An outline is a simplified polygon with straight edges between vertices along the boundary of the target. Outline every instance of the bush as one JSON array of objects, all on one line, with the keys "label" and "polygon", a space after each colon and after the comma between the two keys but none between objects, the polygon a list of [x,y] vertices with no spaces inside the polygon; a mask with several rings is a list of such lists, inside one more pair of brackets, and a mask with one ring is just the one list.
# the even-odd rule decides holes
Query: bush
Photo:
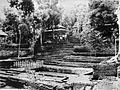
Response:
[{"label": "bush", "polygon": [[93,74],[93,78],[91,78],[96,80],[105,78],[107,76],[117,76],[117,70],[118,64],[114,63],[103,63],[105,64],[101,64],[93,66],[94,73]]},{"label": "bush", "polygon": [[74,36],[70,36],[68,39],[69,42],[72,43],[80,43],[80,39]]},{"label": "bush", "polygon": [[74,52],[90,52],[90,49],[86,46],[74,46]]},{"label": "bush", "polygon": [[[99,51],[93,50],[88,48],[90,47],[87,47],[90,52],[82,52],[79,50],[77,50],[79,49],[74,47],[74,53],[73,51],[72,55],[76,55],[89,56],[94,56],[99,57],[110,56],[114,56],[115,55],[115,51],[114,47],[110,48],[105,48],[101,51]],[[80,47],[80,46],[79,45],[79,47]]]}]

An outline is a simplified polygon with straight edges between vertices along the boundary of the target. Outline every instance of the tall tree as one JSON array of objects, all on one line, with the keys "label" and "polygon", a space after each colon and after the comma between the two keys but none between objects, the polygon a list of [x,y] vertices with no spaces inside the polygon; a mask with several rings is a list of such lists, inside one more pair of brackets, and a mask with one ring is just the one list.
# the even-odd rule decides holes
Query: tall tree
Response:
[{"label": "tall tree", "polygon": [[3,30],[7,32],[9,36],[9,39],[14,43],[18,43],[18,26],[20,22],[19,21],[17,15],[13,12],[9,11],[11,12],[5,12],[6,19],[5,20],[3,23]]},{"label": "tall tree", "polygon": [[65,15],[63,18],[62,23],[62,25],[71,30],[77,21],[77,18],[76,13],[71,12],[69,15]]},{"label": "tall tree", "polygon": [[[12,13],[8,15],[8,14],[6,14],[6,12],[8,13],[9,11],[8,10],[6,11],[5,10],[6,18],[10,21],[6,21],[8,22],[6,23],[10,28],[7,30],[10,30],[11,26],[12,25],[8,25],[11,24],[13,24],[15,27],[15,29],[13,29],[16,34],[17,32],[17,38],[19,38],[19,29],[18,31],[19,28],[18,27],[20,23],[20,28],[25,28],[23,29],[27,31],[24,32],[30,33],[30,26],[33,25],[34,22],[32,18],[32,20],[29,19],[32,17],[34,10],[34,5],[32,1],[33,0],[20,0],[22,1],[18,0],[8,0],[8,1],[10,4],[11,9],[15,9],[16,12],[19,12],[13,16]],[[22,30],[20,29],[21,30],[21,34],[24,36],[25,35],[30,38],[29,35],[29,34],[22,33]],[[13,23],[17,21],[18,21],[19,18],[19,23],[16,25],[16,23]],[[28,29],[26,29],[27,26]],[[26,39],[25,36],[24,39]],[[28,41],[30,40],[25,40]],[[9,22],[9,24],[7,23]],[[24,25],[21,25],[22,24]]]},{"label": "tall tree", "polygon": [[[117,30],[118,31],[117,17],[115,13],[115,11],[118,5],[118,0],[91,0],[89,4],[90,10],[90,24],[92,32],[96,32],[99,37],[97,37],[93,39],[92,40],[95,45],[93,45],[97,47],[98,46],[96,41],[96,43],[94,43],[97,39],[98,40],[97,38],[101,39],[102,43],[99,45],[99,49],[101,46],[101,50],[103,45],[104,48],[104,46],[111,47],[113,38],[112,37],[114,36],[114,32]],[[93,38],[92,34],[90,38]],[[104,43],[104,45],[101,44]],[[115,37],[114,38],[115,40]]]},{"label": "tall tree", "polygon": [[91,13],[90,19],[91,25],[93,29],[93,30],[97,30],[97,31],[101,32],[102,37],[111,38],[113,34],[113,32],[117,27],[118,29],[117,21],[117,17],[115,13],[116,7],[118,2],[117,1],[119,0],[91,0],[89,5]]},{"label": "tall tree", "polygon": [[8,3],[10,3],[10,7],[12,7],[13,9],[13,7],[17,9],[17,10],[21,10],[24,17],[27,15],[29,15],[34,12],[34,5],[32,1],[33,0],[21,0],[23,1],[16,0],[12,0]]},{"label": "tall tree", "polygon": [[61,17],[61,13],[60,9],[56,6],[57,3],[56,2],[50,3],[51,2],[45,3],[40,2],[40,0],[37,0],[38,4],[38,6],[39,6],[35,12],[35,16],[38,18],[36,18],[39,23],[41,23],[42,27],[45,29],[52,29],[53,27],[54,25],[54,27],[58,25],[60,22]]},{"label": "tall tree", "polygon": [[[38,5],[37,9],[35,10],[34,19],[36,23],[36,29],[40,30],[40,32],[44,32],[44,30],[47,30],[52,29],[54,32],[54,27],[55,29],[60,22],[61,16],[61,10],[56,6],[57,2],[56,3],[57,0],[54,1],[56,2],[51,2],[53,3],[49,2],[43,2],[40,0],[36,0],[36,4]],[[45,36],[40,33],[39,34],[39,37],[36,42],[35,47],[36,52],[34,53],[38,53],[38,52],[42,50],[40,49],[39,51],[38,48],[41,44],[40,41],[43,41],[40,39],[43,35],[43,37]],[[38,44],[40,45],[37,45]]]}]

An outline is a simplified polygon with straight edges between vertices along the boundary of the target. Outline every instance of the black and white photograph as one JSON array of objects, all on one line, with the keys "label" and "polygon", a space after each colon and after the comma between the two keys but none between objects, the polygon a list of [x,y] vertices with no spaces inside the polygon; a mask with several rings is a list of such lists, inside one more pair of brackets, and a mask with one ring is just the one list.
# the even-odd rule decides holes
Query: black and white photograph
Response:
[{"label": "black and white photograph", "polygon": [[120,90],[120,28],[120,0],[0,0],[0,90]]}]

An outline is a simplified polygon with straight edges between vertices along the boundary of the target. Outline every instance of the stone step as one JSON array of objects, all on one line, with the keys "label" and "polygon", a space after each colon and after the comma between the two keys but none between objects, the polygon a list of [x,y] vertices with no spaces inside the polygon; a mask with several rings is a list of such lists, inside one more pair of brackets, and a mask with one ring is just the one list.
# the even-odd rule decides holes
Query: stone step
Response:
[{"label": "stone step", "polygon": [[106,57],[111,56],[115,56],[115,54],[110,52],[108,53],[100,52],[94,53],[96,52],[71,52],[71,55],[78,56],[92,56],[103,57],[108,56]]},{"label": "stone step", "polygon": [[76,75],[82,74],[86,74],[94,71],[93,70],[92,68],[85,68],[71,67],[63,66],[49,65],[42,65],[44,66],[38,69],[41,71],[43,71],[54,72],[68,74],[78,74]]},{"label": "stone step", "polygon": [[23,72],[24,71],[18,71],[10,69],[6,69],[2,68],[1,70],[0,68],[0,74],[1,78],[5,76],[6,77],[7,77],[19,74]]},{"label": "stone step", "polygon": [[[25,75],[25,73],[21,73],[21,75],[15,76],[10,76],[8,79],[15,82],[24,83],[28,86],[25,87],[30,86],[33,88],[39,88],[41,90],[55,90],[53,88],[57,86],[58,86],[59,89],[64,87],[65,85],[66,84],[62,82],[62,80],[63,78],[50,77],[46,76],[41,76],[37,74],[41,74],[39,73],[35,73],[36,78],[35,76],[34,78],[34,75],[26,73]],[[45,88],[47,89],[43,89],[43,87]]]},{"label": "stone step", "polygon": [[60,78],[63,79],[67,77],[74,76],[79,76],[75,74],[67,74],[63,73],[51,72],[47,72],[43,71],[45,72],[40,72],[40,71],[36,69],[36,73],[43,76],[54,77]]},{"label": "stone step", "polygon": [[72,76],[74,77],[77,76],[79,75],[69,74],[58,73],[52,72],[39,72],[41,71],[37,72],[39,71],[32,73],[28,72],[30,73],[22,73],[18,75],[15,75],[19,78],[29,80],[30,79],[34,81],[38,80],[43,81],[47,81],[60,83],[64,83],[63,79],[64,81],[64,79],[69,77]]},{"label": "stone step", "polygon": [[6,82],[7,81],[6,77],[11,75],[9,74],[11,73],[7,73],[4,71],[0,71],[0,82]]},{"label": "stone step", "polygon": [[[31,75],[27,74],[23,74],[22,76],[22,74],[18,76],[14,77],[13,76],[8,79],[10,79],[16,81],[18,81],[22,83],[26,83],[28,86],[37,87],[41,90],[44,90],[40,88],[42,87],[46,87],[46,86],[50,89],[43,89],[46,90],[55,90],[52,88],[57,87],[57,89],[64,90],[68,90],[64,88],[67,87],[71,90],[72,89],[70,89],[72,85],[75,86],[78,84],[81,86],[84,85],[92,86],[94,84],[90,81],[89,77],[90,79],[90,76],[82,75],[66,74],[61,73],[45,72],[36,72],[35,74],[36,78],[33,77],[34,78],[30,78],[33,76],[30,74]],[[53,75],[53,77],[49,76],[44,76],[46,75],[40,76],[38,75],[40,75],[43,74]],[[66,83],[62,81],[64,80],[62,79],[66,79]],[[69,78],[62,78],[63,77],[61,76],[65,76]],[[56,76],[60,76],[62,77],[54,77],[54,75]],[[40,78],[36,80],[35,79],[37,78]]]},{"label": "stone step", "polygon": [[3,78],[0,78],[0,82],[6,82],[7,80]]},{"label": "stone step", "polygon": [[59,60],[47,61],[48,60],[44,61],[45,66],[46,65],[50,65],[61,66],[74,67],[78,67],[87,68],[91,68],[99,63],[95,63],[87,62],[89,63],[83,62],[66,62],[61,59],[57,59]]},{"label": "stone step", "polygon": [[64,56],[63,59],[65,62],[79,62],[92,63],[100,63],[102,61],[107,60],[111,57],[95,57],[81,56],[76,56],[70,55],[68,56]]},{"label": "stone step", "polygon": [[1,72],[0,70],[0,74],[3,75],[11,75],[13,73],[2,72],[4,71]]},{"label": "stone step", "polygon": [[24,69],[22,68],[8,68],[10,69],[4,68],[0,68],[0,71],[11,72],[20,72],[18,73],[24,72]]},{"label": "stone step", "polygon": [[[19,83],[22,87],[22,84],[26,83],[26,84],[31,86],[32,85],[36,83],[38,84],[34,86],[36,86],[39,87],[39,86],[41,87],[40,88],[48,86],[48,88],[51,88],[49,87],[53,88],[53,87],[61,84],[62,82],[63,84],[62,80],[66,77],[60,76],[58,76],[54,74],[50,74],[50,72],[48,75],[48,72],[44,73],[46,72],[40,73],[42,72],[37,72],[35,75],[33,74],[27,72],[25,76],[25,73],[21,73],[17,75],[10,75],[5,72],[7,71],[0,71],[0,81],[5,82],[7,82],[8,84],[8,80],[10,85],[10,82],[14,83],[12,84]],[[38,81],[34,83],[34,80],[32,79],[30,79],[31,76],[32,78],[32,74],[34,78],[34,76],[38,76],[36,77]],[[29,78],[25,78],[24,78],[27,74],[29,77]],[[45,90],[49,90],[50,89],[45,89]],[[29,83],[33,82],[32,83],[32,84]],[[40,84],[42,85],[38,85],[39,84]],[[39,80],[40,78],[40,82]],[[53,90],[52,88],[51,90]],[[29,74],[31,75],[28,75]]]}]

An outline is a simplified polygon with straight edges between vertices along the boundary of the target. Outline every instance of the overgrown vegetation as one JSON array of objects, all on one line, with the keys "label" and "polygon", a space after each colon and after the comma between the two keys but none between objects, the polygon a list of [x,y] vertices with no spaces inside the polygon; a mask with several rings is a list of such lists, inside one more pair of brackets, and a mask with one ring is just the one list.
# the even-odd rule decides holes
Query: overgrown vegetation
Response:
[{"label": "overgrown vegetation", "polygon": [[[38,37],[41,37],[41,33],[45,30],[53,29],[57,27],[57,26],[60,22],[61,16],[61,9],[56,6],[57,3],[56,2],[52,3],[54,4],[44,3],[44,5],[41,5],[41,1],[40,4],[38,1],[38,8],[35,8],[34,4],[32,0],[20,0],[22,1],[16,0],[12,0],[8,3],[10,4],[10,8],[6,8],[5,7],[4,12],[6,19],[5,21],[4,21],[2,26],[4,31],[8,34],[7,42],[10,43],[17,43],[17,45],[20,41],[23,44],[29,44],[29,46],[34,47],[33,40],[33,38],[35,42],[34,43],[38,40]],[[41,46],[41,43],[40,45],[36,45],[38,46],[37,48]],[[20,39],[21,36],[21,41]]]},{"label": "overgrown vegetation", "polygon": [[[35,48],[39,48],[37,47],[42,46],[41,43],[42,32],[44,32],[44,30],[50,30],[50,28],[53,32],[56,27],[61,23],[61,25],[65,26],[69,31],[68,37],[74,42],[72,43],[79,43],[84,46],[85,45],[89,47],[89,49],[99,51],[104,51],[106,47],[107,48],[111,48],[113,46],[115,38],[118,38],[118,31],[117,16],[115,13],[116,10],[118,5],[118,0],[90,0],[88,7],[87,5],[77,4],[74,9],[73,8],[69,14],[65,14],[63,8],[58,8],[57,5],[58,2],[48,3],[42,3],[37,0],[36,3],[38,6],[36,9],[32,0],[20,0],[22,1],[17,0],[13,0],[9,2],[10,5],[10,9],[5,9],[4,11],[6,18],[6,19],[3,23],[3,29],[8,35],[8,42],[10,41],[13,43],[17,43],[19,42],[20,34],[21,32],[21,43],[28,44],[33,48],[33,38],[35,43],[40,45],[35,45]],[[11,9],[15,9],[16,13]],[[54,36],[53,34],[53,38],[54,40]]]},{"label": "overgrown vegetation", "polygon": [[[83,40],[83,43],[90,44],[94,50],[98,51],[102,51],[106,48],[111,48],[114,43],[115,38],[118,38],[117,34],[118,32],[117,16],[115,13],[116,10],[118,5],[118,0],[90,0],[89,7],[89,18],[90,22],[89,23],[90,27],[87,29],[90,29],[82,32],[87,32],[87,34],[82,35],[83,37],[81,38],[85,39],[89,39],[87,40]],[[87,36],[84,36],[85,35]],[[83,38],[84,37],[86,38]]]}]

